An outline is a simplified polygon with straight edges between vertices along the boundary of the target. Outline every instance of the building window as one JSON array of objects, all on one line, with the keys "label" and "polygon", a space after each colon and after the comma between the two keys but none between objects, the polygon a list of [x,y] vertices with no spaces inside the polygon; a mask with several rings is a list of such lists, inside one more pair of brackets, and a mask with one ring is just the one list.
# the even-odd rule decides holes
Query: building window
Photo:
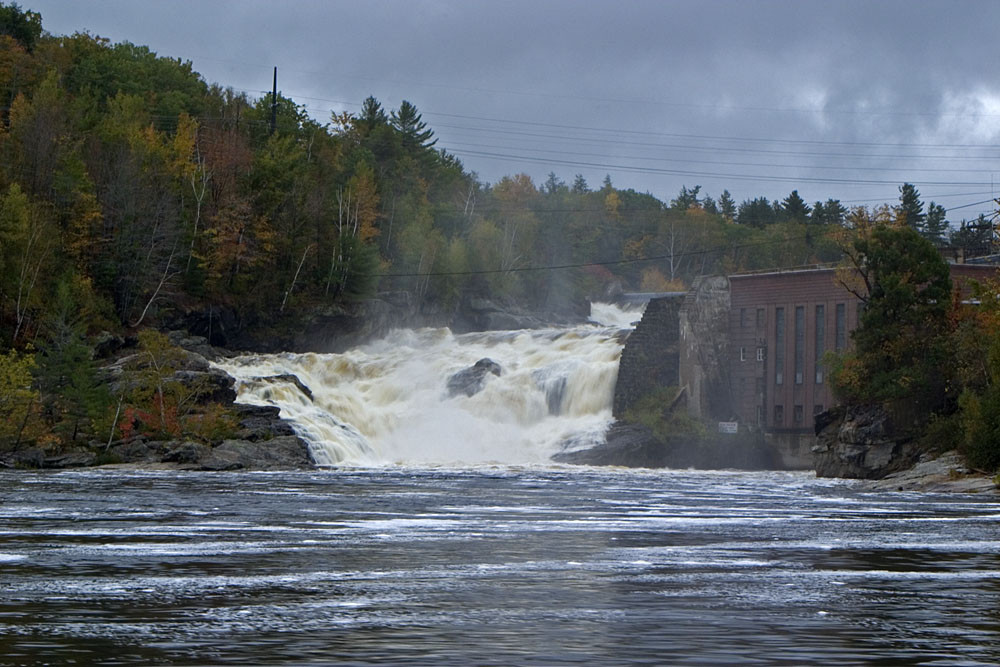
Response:
[{"label": "building window", "polygon": [[796,424],[802,424],[804,416],[803,413],[803,405],[794,405],[793,410],[793,419]]},{"label": "building window", "polygon": [[748,324],[746,313],[746,308],[740,308],[740,328],[746,328]]},{"label": "building window", "polygon": [[815,384],[822,384],[824,380],[824,373],[822,365],[822,357],[824,352],[825,342],[825,309],[824,305],[816,305],[815,310]]},{"label": "building window", "polygon": [[778,307],[775,311],[775,384],[779,385],[783,383],[784,360],[784,308]]},{"label": "building window", "polygon": [[765,325],[765,308],[756,308],[756,329],[760,330],[764,329]]},{"label": "building window", "polygon": [[835,351],[840,352],[846,348],[846,307],[844,303],[838,303],[836,306],[836,314]]},{"label": "building window", "polygon": [[823,412],[825,407],[821,404],[815,404],[814,406],[813,415],[817,415]]},{"label": "building window", "polygon": [[774,425],[779,427],[783,425],[783,405],[774,405]]},{"label": "building window", "polygon": [[758,347],[756,351],[756,358],[758,362],[763,362],[765,358],[765,357],[764,353],[765,349],[764,347]]},{"label": "building window", "polygon": [[802,305],[795,308],[795,346],[794,369],[795,384],[802,384],[804,373],[804,339],[805,335],[804,308]]},{"label": "building window", "polygon": [[759,425],[765,425],[764,414],[764,407],[760,405],[756,405],[756,423]]},{"label": "building window", "polygon": [[742,346],[740,348],[740,360],[741,362],[746,361],[746,348]]}]

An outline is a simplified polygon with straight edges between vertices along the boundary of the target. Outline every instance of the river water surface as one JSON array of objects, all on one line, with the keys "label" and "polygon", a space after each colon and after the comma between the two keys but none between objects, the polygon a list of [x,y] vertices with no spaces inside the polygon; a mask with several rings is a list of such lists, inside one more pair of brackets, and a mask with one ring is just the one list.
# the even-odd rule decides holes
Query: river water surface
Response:
[{"label": "river water surface", "polygon": [[0,472],[0,664],[275,664],[279,663],[532,664],[997,664],[1000,657],[1000,507],[994,497],[867,492],[850,482],[816,480],[810,474],[609,470],[485,465],[465,468],[393,467],[290,473],[217,473],[98,470],[67,472]]}]

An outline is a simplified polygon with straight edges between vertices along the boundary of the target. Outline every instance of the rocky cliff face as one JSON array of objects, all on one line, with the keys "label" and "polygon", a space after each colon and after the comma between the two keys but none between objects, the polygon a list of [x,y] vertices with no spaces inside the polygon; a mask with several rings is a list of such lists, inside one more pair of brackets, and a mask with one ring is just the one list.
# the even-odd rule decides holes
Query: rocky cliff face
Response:
[{"label": "rocky cliff face", "polygon": [[622,352],[613,402],[613,415],[621,420],[627,410],[643,397],[660,389],[679,385],[679,311],[683,301],[683,296],[652,299],[648,304],[641,320],[626,341]]},{"label": "rocky cliff face", "polygon": [[883,405],[865,405],[859,406],[839,407],[816,417],[817,442],[813,449],[816,473],[820,477],[836,477],[860,479],[881,479],[892,473],[910,468],[918,462],[921,453],[917,445],[909,436],[901,435],[894,426],[890,412]]}]

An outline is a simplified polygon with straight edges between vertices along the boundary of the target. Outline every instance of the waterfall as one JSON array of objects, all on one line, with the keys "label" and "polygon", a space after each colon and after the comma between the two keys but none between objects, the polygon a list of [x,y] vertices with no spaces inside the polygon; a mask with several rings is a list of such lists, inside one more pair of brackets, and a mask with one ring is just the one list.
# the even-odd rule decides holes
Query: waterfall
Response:
[{"label": "waterfall", "polygon": [[[341,354],[296,354],[244,355],[217,364],[237,380],[238,402],[277,406],[309,446],[318,465],[373,466],[391,464],[422,465],[519,464],[543,463],[557,452],[597,445],[611,421],[611,406],[622,343],[621,327],[594,323],[569,328],[456,334],[447,329],[396,330],[384,338]],[[448,394],[447,380],[485,357],[499,363],[501,375],[484,374],[482,390],[472,396]],[[635,315],[604,309],[599,315],[619,321]],[[292,381],[292,374],[312,393],[311,397]]]},{"label": "waterfall", "polygon": [[644,302],[622,305],[600,302],[592,302],[590,321],[609,326],[615,326],[625,329],[634,328],[635,323],[640,320],[647,304]]}]

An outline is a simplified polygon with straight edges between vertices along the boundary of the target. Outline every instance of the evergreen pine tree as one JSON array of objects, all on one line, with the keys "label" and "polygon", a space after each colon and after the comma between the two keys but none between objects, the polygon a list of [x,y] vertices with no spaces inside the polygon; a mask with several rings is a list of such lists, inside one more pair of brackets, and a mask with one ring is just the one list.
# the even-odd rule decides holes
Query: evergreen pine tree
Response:
[{"label": "evergreen pine tree", "polygon": [[781,210],[780,217],[783,220],[804,223],[808,220],[811,209],[799,195],[797,190],[793,190],[783,201],[780,206]]},{"label": "evergreen pine tree", "polygon": [[682,187],[677,197],[670,202],[670,207],[676,210],[685,211],[692,207],[697,207],[699,203],[698,195],[701,188],[699,184],[690,189],[685,186]]},{"label": "evergreen pine tree", "polygon": [[404,147],[411,149],[429,149],[434,146],[437,140],[433,139],[433,131],[429,129],[414,105],[404,99],[398,110],[391,113],[391,123],[401,134]]},{"label": "evergreen pine tree", "polygon": [[905,183],[899,188],[900,194],[900,205],[896,208],[897,220],[918,231],[922,231],[926,215],[923,210],[923,204],[919,197],[919,191],[911,184]]},{"label": "evergreen pine tree", "polygon": [[372,132],[375,128],[388,122],[388,119],[381,105],[373,96],[370,96],[363,101],[361,113],[358,117],[358,124],[362,131],[362,134],[366,136]]},{"label": "evergreen pine tree", "polygon": [[718,207],[721,215],[730,221],[735,220],[737,212],[736,204],[728,190],[724,190],[718,201]]},{"label": "evergreen pine tree", "polygon": [[943,243],[946,237],[946,233],[948,228],[948,222],[946,218],[947,213],[943,206],[932,201],[928,207],[924,224],[921,234],[931,242],[937,244]]}]

